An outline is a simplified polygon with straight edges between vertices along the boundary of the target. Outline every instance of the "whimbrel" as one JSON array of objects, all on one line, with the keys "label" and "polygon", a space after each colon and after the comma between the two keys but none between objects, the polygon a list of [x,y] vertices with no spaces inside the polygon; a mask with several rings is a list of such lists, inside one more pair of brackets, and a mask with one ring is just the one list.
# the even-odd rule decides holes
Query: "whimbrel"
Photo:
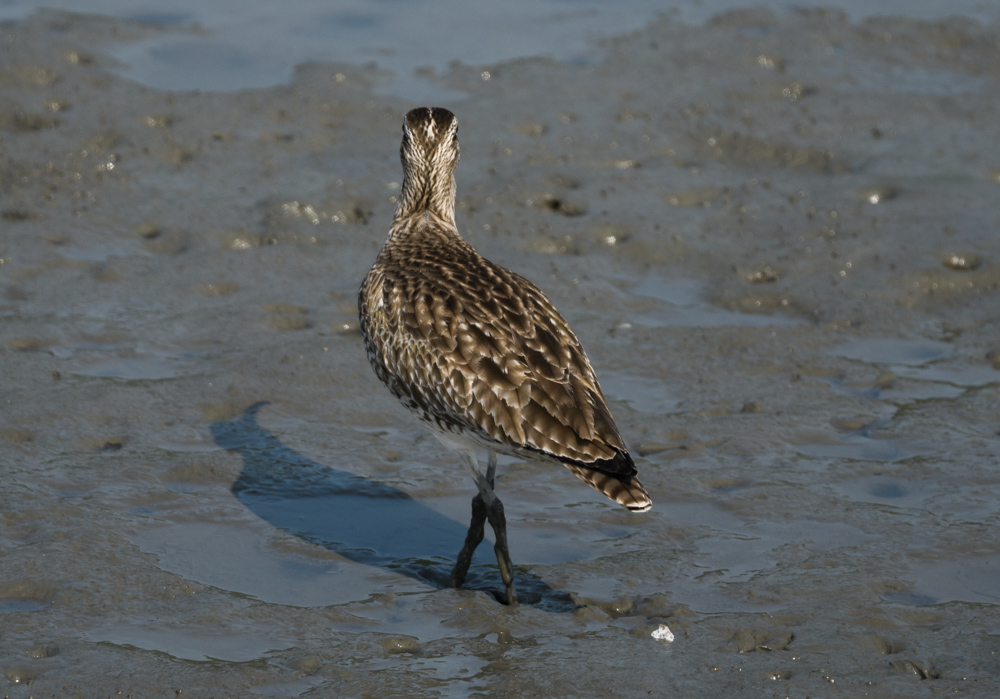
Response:
[{"label": "whimbrel", "polygon": [[456,116],[442,108],[416,108],[405,115],[401,151],[404,180],[389,235],[361,287],[359,299],[361,326],[368,357],[379,380],[449,448],[459,453],[480,491],[472,500],[472,521],[449,582],[460,588],[488,520],[496,536],[495,552],[509,605],[517,602],[514,573],[507,544],[504,508],[493,488],[498,453],[564,466],[586,483],[635,513],[651,509],[651,499],[638,479],[636,467],[615,424],[590,363],[576,335],[544,294],[528,280],[484,258],[460,236],[455,224],[455,170],[459,160]]}]

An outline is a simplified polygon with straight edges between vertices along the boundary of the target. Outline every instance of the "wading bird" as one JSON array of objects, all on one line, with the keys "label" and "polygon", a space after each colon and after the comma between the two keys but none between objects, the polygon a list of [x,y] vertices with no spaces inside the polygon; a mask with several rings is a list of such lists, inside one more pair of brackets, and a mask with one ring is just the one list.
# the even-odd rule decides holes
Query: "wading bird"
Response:
[{"label": "wading bird", "polygon": [[[495,533],[495,552],[509,605],[517,602],[503,506],[493,488],[498,453],[563,466],[591,486],[635,513],[651,509],[651,499],[638,479],[635,465],[615,424],[585,351],[563,317],[535,285],[514,273],[485,259],[459,235],[455,222],[455,170],[459,160],[456,116],[443,108],[417,108],[404,116],[401,155],[404,175],[393,223],[386,241],[361,287],[359,299],[361,326],[368,357],[379,380],[448,447],[459,453],[480,491],[472,500],[472,521],[449,582],[460,588],[488,520]],[[485,466],[477,457],[486,452]]]}]

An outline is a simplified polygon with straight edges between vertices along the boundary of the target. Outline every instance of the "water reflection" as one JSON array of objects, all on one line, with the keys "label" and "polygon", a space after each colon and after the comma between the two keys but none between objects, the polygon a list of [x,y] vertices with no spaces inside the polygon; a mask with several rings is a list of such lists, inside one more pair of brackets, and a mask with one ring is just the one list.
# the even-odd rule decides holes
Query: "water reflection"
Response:
[{"label": "water reflection", "polygon": [[[243,460],[243,469],[230,490],[248,509],[268,523],[359,563],[396,572],[441,589],[447,587],[449,574],[466,533],[467,525],[452,521],[392,486],[314,462],[286,445],[257,423],[257,414],[266,402],[251,405],[237,420],[213,422],[210,429],[217,445],[238,454]],[[539,603],[551,609],[572,609],[568,594],[554,590],[543,581],[518,568],[517,573],[519,595],[524,601]],[[502,598],[502,587],[490,547],[485,541],[475,556],[465,587],[484,590]]]}]

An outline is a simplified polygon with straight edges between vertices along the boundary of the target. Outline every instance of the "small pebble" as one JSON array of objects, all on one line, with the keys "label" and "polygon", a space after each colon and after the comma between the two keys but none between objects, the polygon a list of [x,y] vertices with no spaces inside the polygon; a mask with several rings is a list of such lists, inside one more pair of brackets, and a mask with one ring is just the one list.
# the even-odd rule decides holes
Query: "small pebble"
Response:
[{"label": "small pebble", "polygon": [[667,642],[673,642],[675,637],[672,632],[666,624],[660,624],[658,628],[652,632],[652,636],[655,640]]}]

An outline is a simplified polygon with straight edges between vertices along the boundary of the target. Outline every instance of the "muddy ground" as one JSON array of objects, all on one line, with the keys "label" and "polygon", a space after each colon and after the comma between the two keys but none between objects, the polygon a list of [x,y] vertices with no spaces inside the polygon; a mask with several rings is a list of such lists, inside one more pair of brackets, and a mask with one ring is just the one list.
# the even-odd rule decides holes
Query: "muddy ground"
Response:
[{"label": "muddy ground", "polygon": [[[494,597],[502,588],[489,547],[482,547],[465,590],[441,587],[464,535],[473,485],[460,466],[379,385],[366,362],[356,319],[356,289],[387,233],[399,184],[400,116],[413,105],[375,91],[386,76],[370,66],[304,65],[289,86],[227,94],[159,92],[118,78],[103,45],[185,30],[48,11],[0,29],[0,671],[10,697],[474,696],[993,696],[1000,692],[1000,436],[1000,137],[1000,28],[958,18],[934,23],[884,17],[854,23],[836,10],[778,14],[734,11],[695,28],[665,20],[594,48],[594,66],[530,59],[424,76],[469,97],[447,105],[460,119],[459,228],[481,252],[540,284],[584,341],[655,505],[650,514],[631,515],[551,466],[506,462],[497,484],[510,521],[510,548],[527,605],[506,609]],[[650,637],[661,622],[677,635],[671,644]]]}]

